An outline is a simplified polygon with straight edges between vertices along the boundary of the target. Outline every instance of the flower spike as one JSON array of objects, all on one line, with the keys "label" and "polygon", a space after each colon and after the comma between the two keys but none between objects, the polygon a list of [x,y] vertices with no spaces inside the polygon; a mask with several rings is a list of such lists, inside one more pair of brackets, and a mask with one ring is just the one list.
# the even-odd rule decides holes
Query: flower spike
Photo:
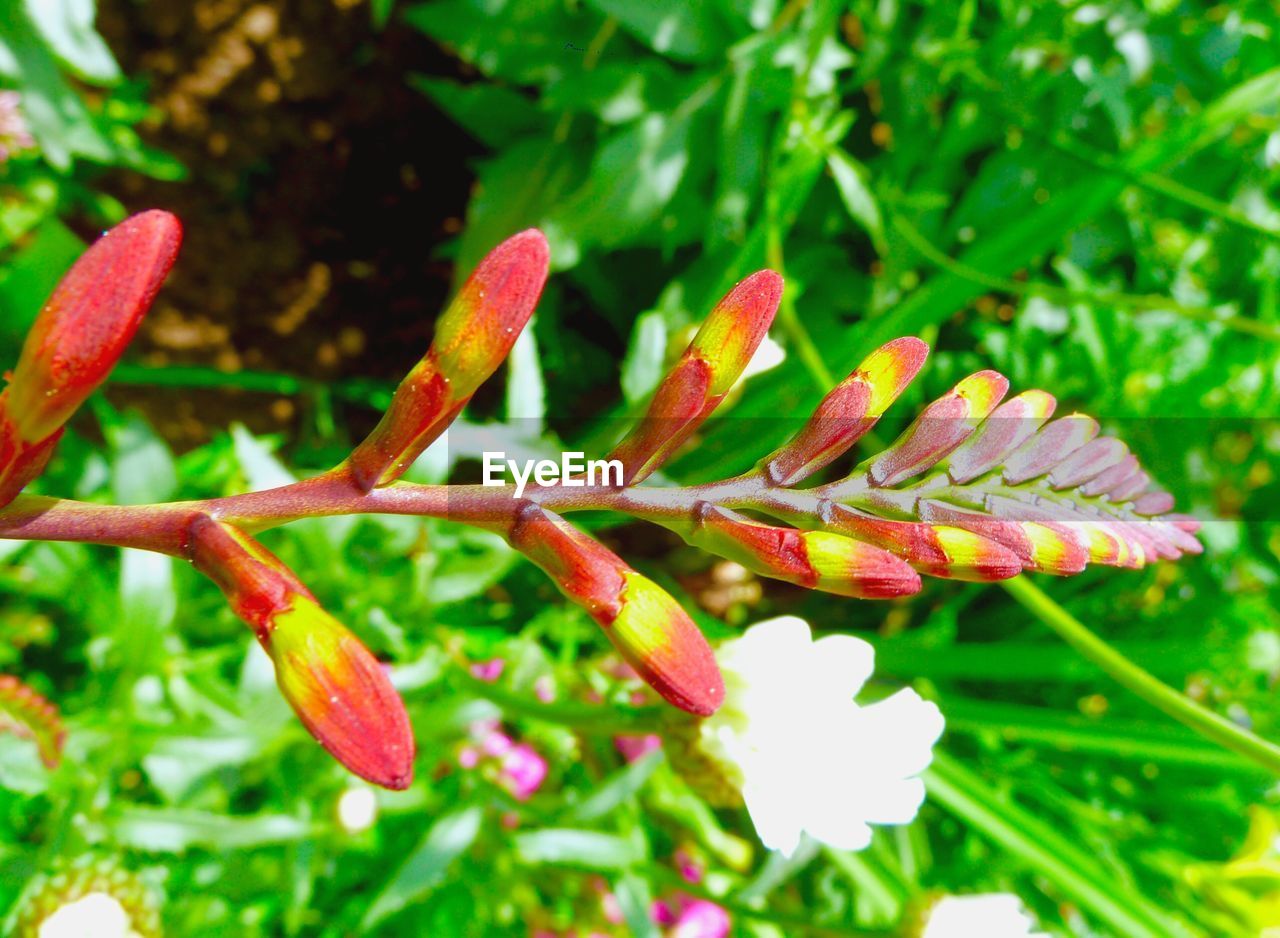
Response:
[{"label": "flower spike", "polygon": [[534,228],[511,237],[492,250],[480,263],[438,322],[431,348],[399,385],[388,410],[373,432],[355,450],[346,462],[353,480],[363,492],[396,480],[460,413],[477,389],[502,363],[535,310],[548,273],[549,249],[544,235]]},{"label": "flower spike", "polygon": [[382,665],[349,630],[327,613],[291,571],[261,544],[232,526],[202,517],[193,522],[190,543],[194,564],[213,579],[226,594],[235,612],[250,625],[272,660],[281,692],[312,735],[343,765],[366,781],[394,790],[406,789],[412,780],[415,745],[407,714]]}]

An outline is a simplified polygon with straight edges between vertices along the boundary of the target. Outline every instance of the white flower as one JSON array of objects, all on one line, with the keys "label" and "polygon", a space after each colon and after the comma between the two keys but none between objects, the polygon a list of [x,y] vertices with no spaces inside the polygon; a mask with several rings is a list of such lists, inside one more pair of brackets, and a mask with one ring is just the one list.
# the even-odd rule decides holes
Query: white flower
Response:
[{"label": "white flower", "polygon": [[786,351],[782,346],[766,334],[745,367],[736,384],[775,368],[786,359]]},{"label": "white flower", "polygon": [[1043,932],[1033,932],[1035,922],[1016,895],[999,893],[964,896],[947,896],[935,903],[928,916],[921,938],[972,938],[977,935],[986,938],[1048,938]]},{"label": "white flower", "polygon": [[852,700],[873,672],[874,651],[868,643],[847,635],[831,635],[813,641],[808,623],[793,616],[761,622],[719,648],[716,655],[725,677],[726,698],[718,713],[701,722],[699,747],[722,766],[730,769],[763,844],[790,857],[805,834],[838,849],[859,850],[870,844],[870,824],[903,824],[913,820],[924,798],[924,784],[917,776],[931,761],[933,745],[943,730],[943,719],[936,706],[907,688],[877,703],[861,707]]},{"label": "white flower", "polygon": [[119,901],[109,893],[93,892],[60,907],[40,924],[37,938],[136,938],[136,933],[130,927],[130,917]]},{"label": "white flower", "polygon": [[376,823],[378,815],[378,805],[376,796],[370,788],[361,786],[348,788],[337,801],[337,813],[339,824],[347,833],[358,834],[368,830]]}]

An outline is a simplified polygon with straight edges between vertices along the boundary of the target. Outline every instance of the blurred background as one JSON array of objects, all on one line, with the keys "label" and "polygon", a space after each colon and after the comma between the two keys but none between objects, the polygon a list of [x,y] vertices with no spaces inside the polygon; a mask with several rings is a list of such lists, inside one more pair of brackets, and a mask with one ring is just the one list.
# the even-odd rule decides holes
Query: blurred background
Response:
[{"label": "blurred background", "polygon": [[[1206,556],[1135,572],[1100,569],[1044,586],[1062,605],[1168,683],[1266,738],[1280,739],[1276,425],[1280,346],[1280,17],[1274,3],[750,0],[180,0],[0,0],[0,346],[12,361],[29,322],[85,242],[130,212],[160,206],[181,216],[187,235],[177,266],[113,381],[75,421],[40,491],[119,503],[217,495],[275,483],[337,463],[374,423],[396,383],[429,345],[433,320],[460,278],[498,241],[532,224],[548,233],[554,270],[529,337],[474,402],[447,452],[414,467],[417,479],[467,478],[479,448],[603,451],[619,417],[636,411],[704,313],[738,278],[767,265],[785,273],[789,291],[771,335],[780,350],[667,475],[681,482],[718,478],[751,466],[874,346],[899,335],[920,335],[935,347],[925,372],[882,425],[885,439],[965,373],[988,366],[1102,420],[1205,525]],[[658,756],[628,764],[610,737],[498,709],[465,682],[466,663],[502,659],[512,695],[627,699],[594,627],[499,540],[414,518],[303,522],[270,541],[332,610],[396,667],[420,736],[419,782],[405,795],[363,794],[292,722],[250,640],[210,585],[166,559],[73,545],[0,543],[0,664],[58,703],[69,726],[67,762],[47,773],[24,740],[0,735],[0,906],[14,922],[76,877],[114,876],[175,935],[676,934],[647,915],[649,901],[705,889],[731,911],[733,935],[903,934],[937,894],[1014,891],[1053,935],[1255,936],[1280,926],[1275,780],[1120,692],[996,587],[931,581],[917,598],[889,603],[842,601],[765,582],[650,529],[599,517],[595,531],[683,599],[713,638],[782,612],[873,641],[886,688],[910,683],[942,706],[949,724],[922,816],[855,855],[808,847],[790,861],[762,855],[742,811],[714,810]],[[459,764],[476,725],[499,718],[547,764],[547,778],[521,799],[506,778]],[[374,807],[367,824],[341,816],[343,797]],[[695,857],[701,885],[678,884],[683,855]]]}]

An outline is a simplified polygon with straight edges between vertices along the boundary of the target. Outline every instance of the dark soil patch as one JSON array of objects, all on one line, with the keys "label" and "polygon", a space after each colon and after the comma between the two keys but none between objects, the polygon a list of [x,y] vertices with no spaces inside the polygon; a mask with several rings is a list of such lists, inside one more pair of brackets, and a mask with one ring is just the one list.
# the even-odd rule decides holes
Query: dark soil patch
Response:
[{"label": "dark soil patch", "polygon": [[[229,373],[246,370],[282,372],[328,382],[352,375],[397,381],[424,351],[452,273],[449,262],[432,259],[436,247],[458,229],[472,180],[466,165],[478,147],[425,98],[405,85],[410,73],[451,74],[458,66],[426,38],[394,22],[381,34],[371,27],[368,6],[345,0],[100,0],[99,25],[127,73],[147,82],[159,116],[144,132],[150,143],[178,157],[189,169],[189,180],[173,184],[122,173],[107,179],[107,187],[132,210],[161,206],[182,217],[187,237],[177,266],[133,349],[143,363],[209,365]],[[202,441],[234,419],[258,430],[296,430],[301,415],[296,400],[228,390],[180,391],[127,387],[112,391],[115,401],[139,407],[181,449]],[[356,407],[339,415],[358,434],[377,417]]]}]

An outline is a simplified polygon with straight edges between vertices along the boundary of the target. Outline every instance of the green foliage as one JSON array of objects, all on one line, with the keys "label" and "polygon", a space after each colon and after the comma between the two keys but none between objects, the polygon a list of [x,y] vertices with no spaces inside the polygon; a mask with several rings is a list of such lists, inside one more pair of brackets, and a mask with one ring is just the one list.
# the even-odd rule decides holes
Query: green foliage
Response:
[{"label": "green foliage", "polygon": [[[406,76],[486,148],[455,255],[461,273],[502,237],[534,224],[548,231],[559,273],[539,308],[535,341],[517,347],[505,405],[487,403],[412,471],[436,478],[487,449],[605,451],[619,415],[639,409],[684,332],[735,279],[765,264],[785,271],[789,289],[774,333],[788,355],[666,472],[684,482],[727,476],[782,440],[831,383],[886,337],[920,333],[940,350],[912,393],[934,397],[973,367],[998,367],[1020,387],[1045,386],[1126,439],[1185,509],[1207,517],[1205,557],[1134,573],[1097,571],[1043,588],[1142,667],[1268,739],[1280,739],[1276,430],[1268,421],[1280,403],[1280,78],[1273,55],[1280,22],[1273,5],[960,3],[588,0],[388,2],[370,8],[419,28],[479,73],[473,81]],[[636,934],[646,934],[648,898],[672,895],[675,849],[698,852],[740,935],[771,936],[891,928],[930,892],[1016,891],[1053,935],[1256,935],[1257,898],[1280,889],[1271,872],[1231,893],[1224,864],[1242,848],[1250,808],[1276,811],[1274,780],[1123,693],[996,587],[931,582],[921,596],[889,606],[774,589],[700,614],[709,636],[784,611],[873,641],[885,687],[909,682],[938,701],[949,722],[921,817],[854,855],[806,847],[790,860],[761,856],[745,813],[710,808],[661,755],[626,765],[613,748],[610,704],[628,703],[631,686],[605,674],[596,630],[499,540],[429,520],[369,518],[304,522],[264,538],[395,670],[419,735],[419,782],[406,793],[377,795],[381,821],[368,832],[343,829],[335,811],[351,780],[303,733],[275,692],[268,663],[210,585],[181,565],[107,548],[0,542],[0,662],[60,705],[69,729],[64,767],[46,773],[29,743],[0,735],[0,909],[56,858],[91,850],[120,855],[162,887],[172,935],[516,935],[598,918],[601,876]],[[162,175],[174,169],[131,136],[141,93],[116,75],[77,3],[0,3],[0,79],[55,107],[31,115],[42,149],[0,175],[0,249],[37,230],[0,268],[1,328],[17,334],[79,246],[54,215],[95,201],[82,167],[119,164]],[[177,457],[138,419],[101,407],[61,448],[41,489],[98,501],[201,497],[266,486],[336,461],[351,441],[318,428],[319,449],[284,451],[240,428]],[[547,757],[551,775],[533,799],[519,803],[493,777],[457,766],[474,723],[498,718]],[[711,600],[706,558],[658,541],[642,566],[692,608]],[[292,377],[131,369],[122,378],[170,388],[214,383],[286,394],[316,391]],[[508,662],[499,686],[470,680],[466,664],[499,655]],[[360,384],[325,389],[348,401],[384,406],[388,389]],[[67,76],[102,87],[91,105]]]}]

